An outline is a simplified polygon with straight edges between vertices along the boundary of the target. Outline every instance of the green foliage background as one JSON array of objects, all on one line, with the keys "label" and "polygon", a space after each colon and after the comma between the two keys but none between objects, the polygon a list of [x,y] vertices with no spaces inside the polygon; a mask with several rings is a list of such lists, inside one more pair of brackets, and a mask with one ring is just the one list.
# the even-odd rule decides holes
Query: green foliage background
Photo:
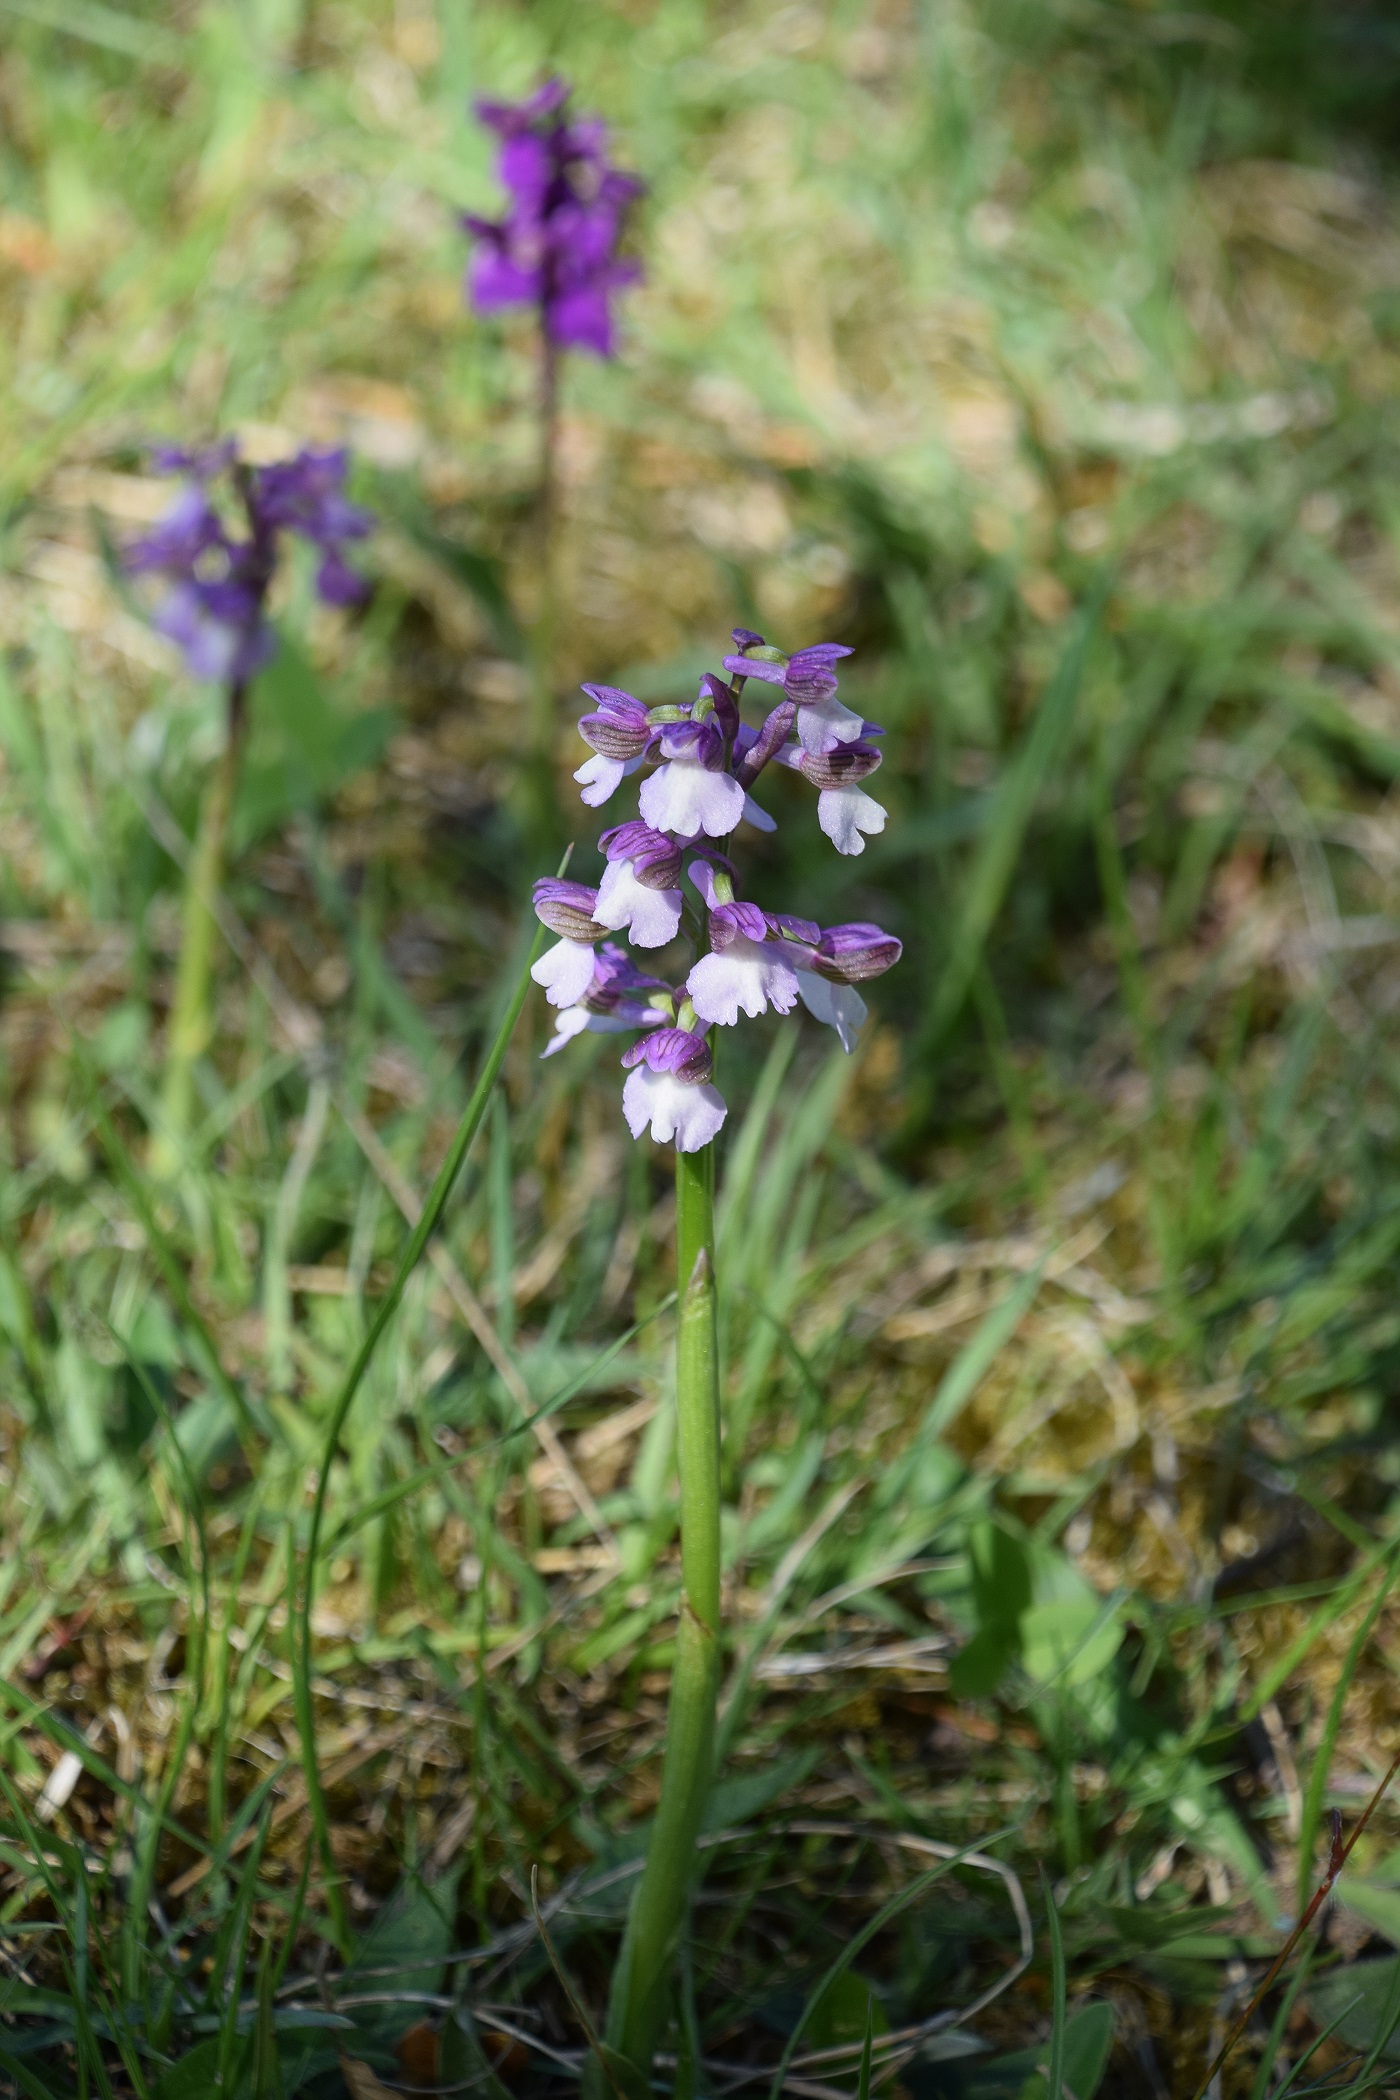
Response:
[{"label": "green foliage background", "polygon": [[[964,0],[564,6],[4,0],[0,8],[0,1144],[5,1736],[0,2067],[17,2091],[192,2092],[216,2073],[334,2088],[337,2052],[391,2071],[407,2014],[304,2035],[318,1896],[305,1890],[286,1610],[325,1413],[404,1235],[399,1196],[427,1187],[522,956],[533,854],[520,797],[536,443],[531,332],[463,312],[456,212],[496,201],[472,94],[519,94],[558,65],[649,182],[622,359],[566,371],[555,659],[561,799],[581,677],[684,694],[736,625],[856,644],[849,689],[888,732],[889,827],[858,862],[836,862],[786,780],[751,880],[770,907],[885,922],[907,943],[856,1060],[791,1027],[729,1043],[722,1194],[733,1695],[713,1826],[757,1833],[717,1874],[748,1903],[792,1865],[786,1949],[696,1912],[694,2031],[701,2053],[784,2034],[840,1944],[917,1865],[895,1842],[990,1843],[1019,1875],[1045,1864],[1066,1935],[1070,2012],[1052,2022],[1046,1949],[982,2017],[957,2020],[1020,1945],[998,1883],[958,1869],[954,1935],[926,1905],[876,1941],[804,2033],[852,2081],[864,2034],[949,2017],[905,2078],[927,2094],[1041,2091],[1052,2024],[1075,2092],[1187,2092],[1302,1888],[1327,1808],[1353,1814],[1392,1756],[1400,919],[1396,442],[1400,272],[1391,163],[1400,40],[1382,8]],[[344,1876],[366,1939],[402,1929],[443,2079],[485,2074],[472,1960],[528,1913],[527,1886],[626,1862],[651,1805],[675,1592],[666,1161],[626,1140],[607,1041],[540,1066],[547,1017],[532,1007],[432,1272],[424,1268],[357,1404],[331,1492],[316,1688]],[[349,623],[287,580],[281,657],[257,688],[203,1125],[174,1187],[146,1181],[182,851],[219,728],[122,583],[114,553],[164,499],[144,447],[229,430],[255,452],[344,440],[376,512],[373,607]],[[1385,2027],[1391,1970],[1374,1964],[1350,2010],[1345,1962],[1398,1935],[1384,1809],[1296,2004],[1342,2026],[1305,2073],[1341,2092]],[[1315,2030],[1294,2023],[1240,2058],[1260,2097]],[[604,1953],[580,1926],[568,1949],[596,2006]],[[526,1956],[511,2005],[551,1988]],[[560,2000],[550,2046],[581,2047]]]}]

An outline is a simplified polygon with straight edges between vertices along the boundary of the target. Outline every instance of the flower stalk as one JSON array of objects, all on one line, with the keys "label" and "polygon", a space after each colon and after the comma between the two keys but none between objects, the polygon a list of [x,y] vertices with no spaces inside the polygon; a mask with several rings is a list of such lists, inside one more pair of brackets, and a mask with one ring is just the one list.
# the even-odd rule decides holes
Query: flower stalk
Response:
[{"label": "flower stalk", "polygon": [[666,2017],[677,1939],[683,1921],[703,1815],[713,1777],[720,1656],[720,1460],[719,1379],[714,1248],[714,1146],[710,1143],[695,1152],[676,1152],[678,1318],[676,1399],[680,1480],[682,1595],[670,1696],[661,1795],[645,1866],[636,1891],[612,1985],[607,2030],[608,2045],[647,2077]]},{"label": "flower stalk", "polygon": [[[856,856],[887,815],[860,785],[880,767],[879,727],[839,702],[836,665],[851,652],[844,644],[818,643],[789,657],[750,630],[736,630],[726,679],[707,673],[693,702],[647,705],[618,687],[586,685],[593,707],[578,726],[593,755],[574,773],[586,806],[599,807],[647,763],[653,768],[638,788],[638,815],[608,828],[597,842],[606,864],[597,883],[549,878],[534,885],[535,914],[557,939],[531,970],[558,1014],[549,1057],[585,1031],[635,1035],[624,1055],[623,1115],[631,1132],[675,1147],[679,1324],[676,1393],[680,1482],[682,1591],[658,1811],[612,1983],[606,2032],[585,2079],[588,2100],[649,2091],[653,2058],[662,2035],[705,1806],[715,1774],[721,1578],[719,1385],[713,1209],[714,1143],[728,1112],[714,1078],[713,1032],[770,1010],[788,1015],[800,1004],[852,1051],[868,1011],[857,987],[891,968],[902,951],[898,938],[863,920],[826,928],[796,913],[768,911],[742,897],[731,845],[739,825],[770,832],[777,822],[750,794],[771,762],[794,769],[818,789],[818,824],[842,855]],[[682,943],[689,952],[683,977],[652,975],[609,936],[625,934],[633,947],[663,957]],[[743,719],[749,684],[780,689],[760,724]]]},{"label": "flower stalk", "polygon": [[237,683],[229,691],[225,743],[202,797],[194,849],[186,878],[176,978],[167,1031],[167,1048],[158,1125],[150,1151],[151,1172],[164,1179],[177,1172],[193,1118],[195,1069],[213,1039],[212,982],[217,927],[216,906],[223,881],[229,827],[237,782],[246,714],[246,686]]}]

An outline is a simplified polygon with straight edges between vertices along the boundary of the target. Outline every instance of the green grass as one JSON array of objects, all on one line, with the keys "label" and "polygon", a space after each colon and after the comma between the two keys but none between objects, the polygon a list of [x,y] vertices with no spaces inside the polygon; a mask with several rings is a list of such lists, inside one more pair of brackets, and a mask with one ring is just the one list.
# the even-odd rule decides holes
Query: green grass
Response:
[{"label": "green grass", "polygon": [[[540,1064],[546,1016],[528,1005],[432,1258],[414,1267],[320,1472],[336,1409],[494,1036],[530,940],[521,782],[534,444],[529,331],[463,315],[454,213],[495,195],[465,101],[564,68],[650,182],[624,360],[566,372],[556,662],[561,790],[581,677],[682,692],[736,624],[856,643],[850,686],[887,727],[888,831],[839,865],[784,780],[753,885],[772,908],[885,922],[907,943],[856,1061],[792,1027],[727,1043],[720,1209],[727,1519],[725,1756],[675,2002],[676,2088],[720,2092],[733,2065],[792,2089],[952,2095],[1190,2093],[1278,1944],[1332,1806],[1352,1820],[1393,1751],[1399,1108],[1393,1022],[1400,927],[1396,180],[1384,157],[1400,63],[1380,10],[803,4],[155,6],[16,0],[0,8],[0,953],[0,1430],[6,1550],[0,1576],[0,2083],[31,2096],[372,2091],[345,2062],[455,2090],[566,2090],[597,2020],[654,1793],[676,1601],[668,1160],[626,1139],[607,1042]],[[183,1170],[150,1179],[181,875],[217,718],[145,629],[110,560],[153,503],[142,444],[238,427],[255,444],[346,438],[380,531],[373,607],[347,625],[290,581],[279,664],[259,684],[223,926],[218,1029]],[[1281,1982],[1226,2076],[1225,2096],[1384,2091],[1394,2010],[1396,1811],[1381,1808],[1306,1971]],[[329,1894],[298,1761],[297,1704],[316,1731],[339,1897]],[[308,1675],[296,1617],[324,1504]],[[530,1916],[534,1869],[557,1970]]]}]

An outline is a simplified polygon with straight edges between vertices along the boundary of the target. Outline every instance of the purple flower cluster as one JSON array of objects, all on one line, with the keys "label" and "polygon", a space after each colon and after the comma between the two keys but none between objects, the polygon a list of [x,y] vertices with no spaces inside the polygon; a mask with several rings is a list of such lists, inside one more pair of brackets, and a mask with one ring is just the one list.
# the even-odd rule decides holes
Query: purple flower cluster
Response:
[{"label": "purple flower cluster", "polygon": [[[818,822],[841,854],[859,854],[887,815],[861,785],[880,765],[879,727],[839,702],[836,666],[849,650],[826,643],[786,656],[749,630],[735,630],[736,653],[723,659],[728,679],[706,673],[694,703],[649,707],[617,687],[584,686],[594,705],[579,726],[594,755],[575,773],[585,804],[599,806],[646,763],[653,767],[639,788],[640,816],[607,830],[599,841],[608,863],[598,886],[554,878],[535,883],[535,911],[557,938],[531,972],[559,1013],[547,1057],[583,1030],[642,1033],[625,1055],[624,1113],[634,1138],[645,1130],[685,1151],[699,1150],[716,1135],[728,1111],[714,1083],[709,1030],[772,1009],[786,1015],[799,1001],[851,1051],[867,1011],[856,986],[897,962],[902,944],[875,924],[858,922],[827,928],[738,899],[734,866],[724,846],[741,821],[770,832],[776,825],[750,792],[769,762],[792,767],[818,787]],[[662,949],[684,933],[696,956],[682,984],[641,972],[611,937],[621,932],[641,949]],[[741,702],[750,680],[780,689],[762,724],[745,722]]]},{"label": "purple flower cluster", "polygon": [[461,223],[476,241],[468,275],[468,292],[477,311],[485,313],[523,304],[538,308],[547,340],[560,348],[581,348],[609,358],[616,348],[611,295],[641,277],[641,264],[618,253],[628,209],[645,187],[638,178],[610,166],[606,158],[606,126],[598,119],[568,117],[568,86],[556,77],[518,107],[489,101],[476,104],[476,114],[500,139],[498,175],[512,198],[508,215],[496,222],[465,214]]},{"label": "purple flower cluster", "polygon": [[[155,627],[178,645],[193,676],[240,687],[270,660],[277,644],[265,608],[284,533],[295,533],[316,548],[320,556],[315,588],[324,603],[343,606],[361,601],[369,586],[345,561],[345,546],[369,533],[371,516],[348,501],[344,492],[348,461],[347,452],[304,450],[291,459],[255,468],[240,461],[235,440],[196,453],[164,448],[154,456],[157,469],[185,476],[172,504],[149,532],[126,551],[130,572],[160,576],[169,587],[155,613]],[[241,530],[231,525],[215,494],[225,479],[240,513]]]}]

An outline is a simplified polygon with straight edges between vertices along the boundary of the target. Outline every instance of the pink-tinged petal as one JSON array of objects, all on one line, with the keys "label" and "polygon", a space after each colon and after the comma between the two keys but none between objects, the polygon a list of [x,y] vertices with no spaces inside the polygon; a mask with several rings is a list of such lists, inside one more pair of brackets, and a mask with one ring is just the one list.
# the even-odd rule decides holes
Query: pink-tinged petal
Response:
[{"label": "pink-tinged petal", "polygon": [[598,923],[613,930],[629,928],[632,941],[639,947],[661,947],[676,937],[683,903],[679,889],[656,890],[637,881],[631,860],[610,861],[601,881],[595,915]]},{"label": "pink-tinged petal", "polygon": [[864,851],[864,834],[875,835],[883,831],[887,817],[886,809],[856,785],[849,785],[821,791],[818,800],[818,818],[820,827],[842,855],[858,855]]},{"label": "pink-tinged petal", "polygon": [[622,1109],[633,1138],[638,1140],[649,1124],[652,1137],[661,1144],[673,1140],[678,1151],[693,1153],[712,1141],[725,1121],[727,1109],[723,1098],[712,1084],[689,1085],[668,1072],[657,1072],[641,1064],[630,1073],[623,1089]]},{"label": "pink-tinged petal", "polygon": [[850,986],[833,984],[807,971],[798,971],[797,976],[799,994],[804,1005],[817,1020],[835,1029],[844,1050],[849,1054],[854,1050],[859,1030],[867,1017],[868,1009],[859,994]]},{"label": "pink-tinged petal", "polygon": [[792,1009],[798,994],[798,974],[776,943],[757,942],[741,936],[723,950],[700,958],[691,970],[685,986],[700,1019],[725,1027],[736,1024],[740,1009],[753,1019],[769,1005],[784,1015]]},{"label": "pink-tinged petal", "polygon": [[862,715],[853,712],[831,695],[825,695],[819,700],[799,707],[797,718],[797,734],[803,749],[815,755],[824,755],[841,744],[852,743],[860,738],[864,724]]},{"label": "pink-tinged petal", "polygon": [[659,1026],[666,1017],[661,1012],[641,1013],[634,1007],[625,1012],[599,1013],[581,1005],[565,1009],[557,1015],[555,1036],[541,1054],[542,1059],[553,1055],[581,1032],[616,1034],[634,1033],[638,1030]]},{"label": "pink-tinged petal", "polygon": [[473,254],[469,269],[469,289],[472,303],[478,312],[484,313],[515,305],[534,303],[539,294],[541,275],[538,266],[518,263],[496,244],[483,242]]},{"label": "pink-tinged petal", "polygon": [[744,812],[744,790],[737,781],[723,772],[710,772],[687,753],[664,764],[643,784],[639,799],[642,817],[656,830],[669,832],[681,837],[693,837],[702,832],[713,838],[725,837],[734,830]]},{"label": "pink-tinged petal", "polygon": [[754,828],[765,833],[775,832],[777,828],[777,820],[755,802],[751,795],[745,794],[742,819]]},{"label": "pink-tinged petal", "polygon": [[560,1051],[578,1034],[589,1029],[591,1016],[586,1008],[579,1004],[565,1009],[557,1014],[554,1035],[541,1054],[542,1059],[550,1057]]},{"label": "pink-tinged petal", "polygon": [[549,1003],[559,1008],[569,1008],[578,1004],[590,988],[594,973],[594,951],[590,945],[562,939],[538,958],[531,970],[531,978],[544,989]]},{"label": "pink-tinged petal", "polygon": [[574,772],[573,777],[582,787],[581,800],[587,807],[599,807],[611,798],[626,773],[635,770],[635,764],[595,754]]},{"label": "pink-tinged petal", "polygon": [[715,908],[716,899],[714,871],[708,859],[698,857],[688,863],[686,870],[687,875],[709,909]]},{"label": "pink-tinged petal", "polygon": [[786,677],[786,666],[742,656],[728,656],[723,659],[723,668],[730,673],[771,684],[782,685]]}]

